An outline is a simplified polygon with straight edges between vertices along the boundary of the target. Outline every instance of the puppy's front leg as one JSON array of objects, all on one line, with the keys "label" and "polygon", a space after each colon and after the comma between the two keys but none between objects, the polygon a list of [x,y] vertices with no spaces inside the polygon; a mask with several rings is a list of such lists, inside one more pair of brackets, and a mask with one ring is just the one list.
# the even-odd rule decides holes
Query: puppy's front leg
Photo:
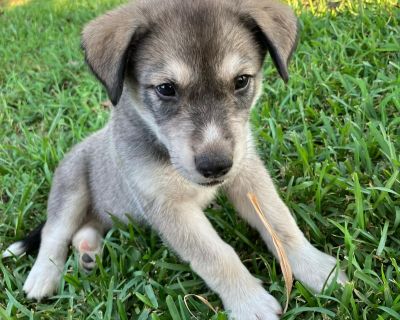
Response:
[{"label": "puppy's front leg", "polygon": [[243,320],[267,320],[278,319],[282,308],[275,299],[265,291],[258,280],[252,276],[242,263],[233,249],[220,238],[200,208],[190,203],[177,205],[162,212],[154,213],[148,216],[149,223],[158,231],[165,240],[179,255],[182,259],[189,262],[193,270],[203,278],[209,287],[219,294],[223,302],[225,309],[229,312],[232,319]]},{"label": "puppy's front leg", "polygon": [[[255,194],[267,219],[273,227],[285,247],[294,276],[315,291],[320,292],[329,275],[335,266],[336,260],[332,257],[314,248],[304,236],[298,227],[290,212],[279,196],[268,173],[265,168],[261,160],[255,155],[249,155],[242,167],[242,170],[226,188],[228,196],[239,212],[250,224],[258,230],[269,248],[276,255],[276,251],[273,245],[271,237],[263,225],[247,197],[248,192]],[[339,272],[338,282],[343,283],[346,281],[346,276],[341,270]]]}]

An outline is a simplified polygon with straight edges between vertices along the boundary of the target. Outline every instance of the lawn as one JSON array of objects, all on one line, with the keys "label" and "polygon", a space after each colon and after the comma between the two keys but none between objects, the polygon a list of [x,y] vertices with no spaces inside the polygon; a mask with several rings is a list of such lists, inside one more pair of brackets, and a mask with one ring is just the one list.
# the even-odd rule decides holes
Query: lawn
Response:
[{"label": "lawn", "polygon": [[[328,9],[324,1],[315,1],[306,6],[291,0],[300,16],[302,29],[300,43],[290,66],[291,78],[287,86],[281,81],[268,58],[265,67],[264,93],[251,116],[260,154],[285,200],[307,237],[318,248],[340,258],[350,280],[344,288],[333,285],[317,296],[295,281],[288,311],[282,319],[400,319],[400,7],[395,0],[379,0],[360,6],[363,1],[345,1],[337,8],[332,1]],[[47,198],[53,173],[59,161],[71,146],[101,127],[107,120],[109,113],[104,90],[85,66],[79,38],[81,27],[92,18],[121,2],[120,0],[82,1],[56,0],[0,2],[0,251],[45,219]],[[77,255],[71,254],[66,266],[63,282],[57,296],[40,303],[27,301],[21,287],[36,257],[30,256],[0,260],[0,319],[191,319],[190,311],[199,319],[226,319],[219,298],[208,289],[201,279],[164,246],[155,232],[133,224],[109,231],[106,237],[103,260],[91,275],[78,270]],[[236,249],[241,259],[254,275],[262,279],[266,288],[284,305],[285,299],[284,281],[278,263],[268,252],[257,233],[240,220],[224,196],[220,195],[215,203],[206,210],[207,215],[221,236]]]}]

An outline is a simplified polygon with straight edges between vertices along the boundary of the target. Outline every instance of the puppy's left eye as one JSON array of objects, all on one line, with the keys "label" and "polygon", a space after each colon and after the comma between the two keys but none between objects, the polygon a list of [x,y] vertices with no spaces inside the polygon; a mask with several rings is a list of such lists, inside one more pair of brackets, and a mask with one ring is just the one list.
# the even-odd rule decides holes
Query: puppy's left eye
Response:
[{"label": "puppy's left eye", "polygon": [[239,91],[244,89],[248,86],[250,78],[250,76],[246,75],[241,75],[235,78],[235,91]]}]

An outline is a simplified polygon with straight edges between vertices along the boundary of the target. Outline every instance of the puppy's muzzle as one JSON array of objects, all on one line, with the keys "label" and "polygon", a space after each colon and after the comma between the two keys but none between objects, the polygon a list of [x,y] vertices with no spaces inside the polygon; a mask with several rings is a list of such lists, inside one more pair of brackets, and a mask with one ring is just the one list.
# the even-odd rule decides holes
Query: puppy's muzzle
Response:
[{"label": "puppy's muzzle", "polygon": [[217,153],[205,153],[195,156],[195,165],[198,172],[204,177],[210,179],[214,179],[222,177],[227,174],[230,170],[233,164],[231,157],[225,154]]}]

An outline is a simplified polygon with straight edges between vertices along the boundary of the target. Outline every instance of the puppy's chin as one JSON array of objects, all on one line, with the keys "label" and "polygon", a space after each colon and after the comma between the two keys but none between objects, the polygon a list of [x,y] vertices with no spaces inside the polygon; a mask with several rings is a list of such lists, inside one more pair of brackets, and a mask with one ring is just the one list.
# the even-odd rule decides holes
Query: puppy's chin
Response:
[{"label": "puppy's chin", "polygon": [[193,185],[197,186],[206,187],[213,187],[218,186],[224,183],[226,179],[223,177],[215,179],[207,179],[203,178],[196,172],[192,174],[191,175],[191,170],[187,170],[186,168],[174,165],[173,166],[174,168],[182,179],[187,182],[188,182]]},{"label": "puppy's chin", "polygon": [[208,187],[212,187],[220,185],[224,183],[224,180],[213,180],[208,182],[202,183],[201,182],[197,183],[197,184],[201,186]]},{"label": "puppy's chin", "polygon": [[227,177],[219,177],[221,178],[211,179],[191,179],[185,178],[188,180],[193,184],[197,186],[206,187],[216,187],[222,185],[227,179]]}]

